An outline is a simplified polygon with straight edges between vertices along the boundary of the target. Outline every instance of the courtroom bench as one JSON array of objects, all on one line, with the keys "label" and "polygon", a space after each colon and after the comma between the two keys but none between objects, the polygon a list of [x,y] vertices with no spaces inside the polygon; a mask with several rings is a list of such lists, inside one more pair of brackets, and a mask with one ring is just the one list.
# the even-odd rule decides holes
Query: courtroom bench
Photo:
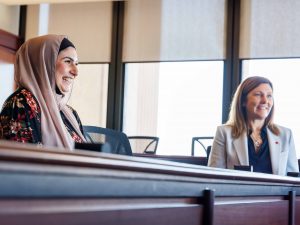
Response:
[{"label": "courtroom bench", "polygon": [[4,142],[0,142],[0,217],[1,225],[13,225],[22,224],[39,225],[62,224],[67,225],[90,224],[113,224],[124,225],[129,224],[158,225],[169,224],[210,225],[261,224],[300,225],[300,180],[297,178],[212,168],[190,164],[147,158],[78,151],[74,152],[68,152],[62,149],[54,149]]}]

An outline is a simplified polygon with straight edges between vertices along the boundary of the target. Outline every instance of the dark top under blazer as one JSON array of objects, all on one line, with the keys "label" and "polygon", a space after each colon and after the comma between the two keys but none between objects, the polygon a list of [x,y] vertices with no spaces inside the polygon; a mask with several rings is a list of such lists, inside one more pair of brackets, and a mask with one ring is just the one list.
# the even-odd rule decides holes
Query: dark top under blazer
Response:
[{"label": "dark top under blazer", "polygon": [[[234,169],[234,165],[249,165],[248,145],[248,141],[246,132],[242,134],[239,138],[232,138],[232,130],[231,126],[226,125],[222,125],[217,128],[216,134],[214,139],[213,144],[208,163],[208,166],[222,168]],[[291,130],[282,126],[278,126],[280,133],[278,136],[274,134],[267,128],[267,134],[269,145],[270,154],[272,166],[273,174],[281,175],[285,175],[289,172],[299,172],[298,163],[294,143],[293,136]]]}]

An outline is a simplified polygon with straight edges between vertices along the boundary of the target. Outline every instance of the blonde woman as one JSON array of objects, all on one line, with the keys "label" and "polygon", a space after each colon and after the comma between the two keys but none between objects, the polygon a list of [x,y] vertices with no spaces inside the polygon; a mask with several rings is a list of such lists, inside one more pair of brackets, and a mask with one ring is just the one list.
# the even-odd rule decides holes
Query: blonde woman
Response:
[{"label": "blonde woman", "polygon": [[241,83],[237,89],[232,102],[229,118],[225,125],[219,126],[217,129],[209,159],[208,166],[215,167],[232,169],[236,166],[244,165],[252,166],[254,172],[258,172],[281,175],[285,175],[289,172],[299,172],[298,164],[292,132],[290,129],[277,125],[273,123],[274,110],[273,87],[272,83],[264,77],[255,76],[248,78]]}]

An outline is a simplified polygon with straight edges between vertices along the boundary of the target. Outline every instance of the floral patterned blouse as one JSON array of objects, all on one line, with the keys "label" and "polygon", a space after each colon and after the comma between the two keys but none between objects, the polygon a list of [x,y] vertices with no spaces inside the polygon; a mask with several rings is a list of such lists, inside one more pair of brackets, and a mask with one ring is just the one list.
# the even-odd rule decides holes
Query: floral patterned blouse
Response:
[{"label": "floral patterned blouse", "polygon": [[[0,139],[12,140],[25,143],[35,143],[39,144],[43,143],[42,141],[41,126],[41,110],[39,105],[36,99],[31,92],[24,88],[20,88],[9,97],[5,102],[3,106],[2,110],[0,114]],[[60,112],[63,121],[67,130],[75,142],[83,142],[79,135],[75,131],[75,130],[67,119],[62,112]],[[82,125],[78,115],[74,109],[69,106],[78,122],[81,132],[83,133]]]}]

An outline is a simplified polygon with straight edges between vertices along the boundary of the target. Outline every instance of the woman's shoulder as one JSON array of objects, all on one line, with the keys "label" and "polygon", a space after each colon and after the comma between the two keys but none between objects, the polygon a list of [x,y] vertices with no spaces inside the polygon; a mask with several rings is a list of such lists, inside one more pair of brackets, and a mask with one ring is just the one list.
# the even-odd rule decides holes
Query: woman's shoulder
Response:
[{"label": "woman's shoulder", "polygon": [[226,132],[231,132],[232,130],[232,126],[231,126],[227,124],[221,124],[223,125],[219,125],[217,128],[217,130],[223,131]]},{"label": "woman's shoulder", "polygon": [[217,129],[215,137],[216,136],[230,137],[231,139],[232,135],[232,126],[225,124],[218,126]]},{"label": "woman's shoulder", "polygon": [[280,125],[276,124],[277,127],[281,130],[292,130],[290,128]]},{"label": "woman's shoulder", "polygon": [[18,89],[14,92],[6,99],[4,103],[3,108],[8,107],[10,107],[10,105],[14,105],[21,106],[25,103],[22,103],[26,100],[24,94],[22,93],[24,89],[18,88],[20,89]]},{"label": "woman's shoulder", "polygon": [[277,131],[276,133],[272,131],[272,129],[268,127],[268,130],[269,134],[274,135],[281,139],[291,139],[289,138],[293,137],[292,131],[291,129],[284,126],[283,126],[276,124]]},{"label": "woman's shoulder", "polygon": [[31,100],[36,101],[34,96],[33,96],[32,92],[31,92],[28,90],[24,88],[20,88],[18,89],[9,96],[6,100],[7,101],[20,99]]},{"label": "woman's shoulder", "polygon": [[292,132],[290,128],[280,125],[276,124],[276,126],[279,130],[279,134],[281,135],[290,134]]},{"label": "woman's shoulder", "polygon": [[19,88],[7,98],[3,106],[3,108],[9,107],[18,108],[25,108],[29,106],[31,109],[37,112],[41,111],[40,110],[40,108],[36,99],[32,93],[28,90],[24,88]]}]

